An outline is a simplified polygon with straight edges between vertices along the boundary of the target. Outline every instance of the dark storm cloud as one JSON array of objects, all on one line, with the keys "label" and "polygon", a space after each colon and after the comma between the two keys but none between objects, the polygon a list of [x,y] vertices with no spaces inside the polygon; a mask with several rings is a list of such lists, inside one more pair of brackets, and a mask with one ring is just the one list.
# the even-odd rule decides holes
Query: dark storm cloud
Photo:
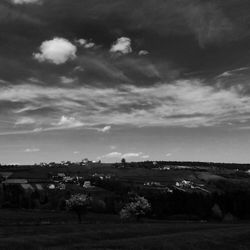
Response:
[{"label": "dark storm cloud", "polygon": [[16,8],[16,7],[10,4],[10,1],[4,0],[0,2],[0,23],[10,23],[16,21],[25,23],[40,23],[39,19],[38,19],[34,16],[22,11],[20,8]]},{"label": "dark storm cloud", "polygon": [[87,34],[96,39],[110,43],[113,37],[117,37],[122,35],[126,32],[131,32],[140,40],[140,34],[146,33],[151,34],[158,34],[164,37],[172,35],[193,35],[202,47],[208,44],[238,39],[234,34],[238,34],[238,28],[234,22],[235,16],[228,17],[226,13],[231,10],[230,6],[236,7],[233,1],[229,1],[228,5],[223,3],[223,1],[175,0],[159,0],[156,4],[154,0],[135,1],[129,0],[119,0],[115,1],[111,0],[88,0],[82,1],[78,0],[71,2],[64,0],[58,0],[52,1],[44,0],[44,3],[39,12],[41,17],[46,16],[46,20],[54,25],[58,31],[74,35],[79,33],[83,34]]},{"label": "dark storm cloud", "polygon": [[[41,4],[31,4],[15,5],[6,0],[0,5],[0,24],[2,32],[0,43],[0,52],[3,58],[8,62],[5,70],[1,67],[2,75],[11,80],[16,77],[18,79],[38,75],[41,71],[54,73],[69,72],[69,65],[58,67],[35,64],[32,58],[32,53],[36,52],[42,42],[58,36],[73,41],[80,38],[91,39],[105,51],[109,50],[111,45],[118,37],[126,36],[131,39],[133,51],[137,53],[145,49],[149,51],[148,59],[136,59],[132,61],[128,55],[126,62],[114,65],[109,59],[101,58],[98,66],[99,54],[92,58],[88,57],[84,58],[86,66],[84,81],[89,80],[93,83],[95,75],[98,79],[102,76],[112,82],[111,78],[123,80],[127,79],[138,82],[153,82],[165,77],[170,79],[179,77],[180,71],[188,72],[201,70],[210,71],[211,75],[220,74],[219,70],[226,71],[228,66],[236,61],[239,67],[246,64],[247,57],[245,53],[249,48],[247,24],[249,24],[249,4],[246,0],[236,1],[219,1],[179,0],[159,0],[156,5],[154,0],[135,1],[129,0],[76,0],[72,1],[62,0],[41,0]],[[11,73],[15,67],[15,74],[8,73],[8,68]],[[168,68],[171,64],[171,72]],[[11,62],[12,58],[16,62]]]}]

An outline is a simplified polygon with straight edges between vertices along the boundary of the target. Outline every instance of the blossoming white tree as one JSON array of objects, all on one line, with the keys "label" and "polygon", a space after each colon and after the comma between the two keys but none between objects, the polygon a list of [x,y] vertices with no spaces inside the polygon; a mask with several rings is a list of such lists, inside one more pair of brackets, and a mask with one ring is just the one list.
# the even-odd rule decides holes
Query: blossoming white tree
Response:
[{"label": "blossoming white tree", "polygon": [[120,212],[120,215],[121,219],[126,219],[135,218],[137,221],[141,219],[140,218],[144,216],[151,210],[151,206],[147,199],[143,197],[136,195],[131,202],[127,203],[124,207]]},{"label": "blossoming white tree", "polygon": [[74,194],[76,195],[71,195],[70,199],[66,200],[66,205],[67,209],[73,211],[77,214],[79,223],[83,222],[82,221],[82,214],[86,213],[87,212],[87,208],[90,203],[90,199],[87,195],[83,194]]}]

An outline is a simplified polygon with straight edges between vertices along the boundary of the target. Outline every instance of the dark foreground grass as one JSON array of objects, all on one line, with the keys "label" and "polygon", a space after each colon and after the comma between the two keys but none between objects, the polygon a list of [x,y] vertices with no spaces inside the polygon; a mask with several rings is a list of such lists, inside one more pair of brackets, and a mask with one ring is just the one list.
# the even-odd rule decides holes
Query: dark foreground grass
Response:
[{"label": "dark foreground grass", "polygon": [[79,249],[102,250],[106,249],[157,250],[165,249],[169,250],[173,250],[185,249],[189,250],[212,249],[243,250],[250,249],[250,224],[244,223],[227,224],[213,223],[189,222],[145,221],[141,223],[121,223],[118,216],[104,214],[88,214],[81,225],[77,223],[75,215],[64,212],[12,210],[0,210],[0,249],[3,250],[30,250],[36,249],[40,250]]},{"label": "dark foreground grass", "polygon": [[206,250],[210,249],[245,250],[250,249],[250,224],[223,224],[201,223],[182,223],[184,222],[170,223],[164,222],[158,223],[154,222],[134,223],[105,223],[101,222],[91,224],[85,223],[80,225],[75,223],[52,225],[46,225],[6,226],[2,226],[0,230],[0,249],[16,250],[45,249],[52,250],[67,249],[89,249],[93,250],[114,249],[123,249],[140,250],[144,249],[157,250],[165,249],[169,250],[190,249],[198,250],[202,249]]}]

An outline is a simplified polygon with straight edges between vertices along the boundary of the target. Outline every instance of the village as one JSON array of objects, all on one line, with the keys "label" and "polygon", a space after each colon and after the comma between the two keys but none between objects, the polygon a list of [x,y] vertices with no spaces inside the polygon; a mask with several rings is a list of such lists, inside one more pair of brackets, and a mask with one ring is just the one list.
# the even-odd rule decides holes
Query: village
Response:
[{"label": "village", "polygon": [[[193,164],[160,162],[155,161],[149,162],[121,162],[106,164],[85,159],[80,162],[74,162],[66,161],[58,163],[45,163],[26,166],[14,165],[0,165],[0,225],[12,227],[29,227],[39,230],[45,227],[54,228],[69,227],[85,229],[97,225],[103,227],[117,226],[118,231],[131,226],[147,225],[143,223],[151,223],[150,229],[154,225],[169,225],[171,231],[173,223],[184,223],[189,226],[194,224],[203,225],[233,223],[238,223],[250,219],[250,187],[249,182],[250,176],[247,166],[235,166],[224,168],[215,165],[209,166],[197,163]],[[53,231],[53,235],[57,234]]]},{"label": "village", "polygon": [[[65,202],[71,195],[78,194],[84,194],[91,198],[94,204],[89,210],[94,211],[113,213],[118,213],[129,192],[135,192],[151,199],[155,196],[165,195],[166,199],[177,199],[178,195],[190,197],[195,195],[205,199],[211,199],[215,193],[222,195],[223,191],[217,187],[217,183],[221,183],[236,174],[248,179],[248,170],[222,169],[215,167],[194,166],[194,167],[182,165],[163,164],[159,162],[145,162],[144,168],[142,163],[139,167],[130,163],[103,164],[100,162],[96,163],[85,158],[80,162],[76,163],[67,161],[59,163],[43,163],[32,166],[2,166],[0,170],[0,208],[14,208],[56,210],[65,210]],[[181,207],[179,212],[176,206],[171,213],[180,213]]]}]

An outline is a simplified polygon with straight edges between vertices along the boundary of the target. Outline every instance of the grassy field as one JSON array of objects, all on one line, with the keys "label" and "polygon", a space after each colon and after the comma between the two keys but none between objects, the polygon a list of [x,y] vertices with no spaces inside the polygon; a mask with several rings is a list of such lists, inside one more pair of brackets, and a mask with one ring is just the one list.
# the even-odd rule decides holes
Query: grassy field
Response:
[{"label": "grassy field", "polygon": [[[156,250],[166,249],[170,250],[187,249],[193,250],[204,249],[225,249],[229,250],[238,249],[245,250],[250,249],[250,225],[246,223],[227,224],[196,222],[145,221],[141,223],[121,223],[117,216],[97,215],[88,214],[82,225],[77,224],[73,215],[63,213],[49,212],[31,212],[25,211],[18,213],[14,211],[3,210],[0,216],[0,249],[21,249],[25,250],[34,249],[97,249],[129,249],[133,250],[152,249]],[[40,216],[40,221],[39,223],[34,219]],[[9,224],[6,218],[9,218]],[[67,215],[68,219],[64,220]]]},{"label": "grassy field", "polygon": [[[188,179],[194,181],[205,181],[221,179],[226,179],[219,174],[223,174],[227,178],[231,179],[232,178],[228,173],[233,171],[226,170],[220,171],[218,173],[211,169],[207,172],[188,170],[176,170],[172,169],[168,171],[163,171],[141,168],[115,168],[114,166],[106,164],[107,165],[100,165],[62,167],[53,167],[47,168],[43,167],[35,166],[15,168],[7,167],[0,170],[1,171],[13,172],[12,178],[44,179],[48,178],[48,172],[55,175],[59,172],[67,173],[72,175],[76,174],[82,176],[88,176],[96,173],[103,174],[111,174],[117,177],[122,180],[135,181],[135,182],[156,181],[167,184],[172,184],[179,180]],[[246,175],[243,179],[249,183],[250,175]],[[239,181],[243,181],[241,177]]]},{"label": "grassy field", "polygon": [[[163,171],[141,168],[129,168],[119,169],[108,165],[107,166],[93,167],[86,167],[88,166],[80,167],[62,167],[58,168],[54,167],[49,168],[39,167],[31,167],[27,169],[21,170],[23,169],[13,171],[13,175],[12,178],[26,178],[30,179],[37,178],[46,179],[49,172],[55,175],[60,172],[68,173],[72,175],[77,174],[85,177],[96,173],[103,174],[110,174],[118,178],[122,181],[131,181],[141,183],[148,181],[153,181],[160,182],[163,184],[174,184],[178,180],[188,179],[191,180],[196,181],[196,180],[200,181],[199,176],[199,172],[195,172],[191,170],[177,170]],[[7,170],[11,172],[11,169]],[[202,173],[204,176],[206,174]]]},{"label": "grassy field", "polygon": [[[222,223],[192,222],[188,221],[184,222],[145,220],[140,223],[122,223],[117,215],[99,214],[95,214],[89,213],[83,220],[83,224],[78,225],[76,216],[73,213],[52,211],[26,210],[10,210],[0,209],[0,249],[17,250],[17,249],[26,250],[36,249],[40,250],[51,249],[76,249],[105,250],[109,249],[154,250],[198,250],[202,249],[207,250],[211,249],[234,250],[245,250],[250,249],[250,222],[240,222],[228,224]],[[47,178],[48,172],[55,174],[58,172],[72,172],[85,176],[97,173],[112,174],[124,182],[128,181],[142,183],[146,181],[157,181],[167,184],[173,184],[178,180],[187,179],[198,182],[204,182],[219,178],[224,179],[215,175],[214,173],[185,170],[177,170],[163,171],[135,168],[119,169],[109,166],[91,167],[51,168],[32,167],[27,169],[14,171],[14,178]],[[236,181],[249,183],[249,177]]]}]

